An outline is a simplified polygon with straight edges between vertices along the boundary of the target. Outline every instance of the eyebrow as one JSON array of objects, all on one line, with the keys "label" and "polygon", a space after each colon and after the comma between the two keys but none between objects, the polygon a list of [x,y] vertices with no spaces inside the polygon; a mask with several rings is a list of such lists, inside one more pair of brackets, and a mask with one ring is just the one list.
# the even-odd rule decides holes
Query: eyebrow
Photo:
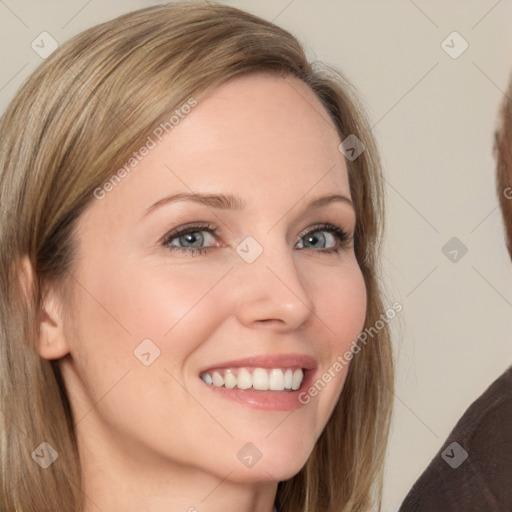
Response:
[{"label": "eyebrow", "polygon": [[[145,217],[157,209],[163,206],[177,202],[190,201],[204,205],[216,209],[242,211],[247,210],[247,205],[243,199],[235,195],[216,194],[187,193],[178,193],[162,198],[155,203],[148,207],[143,215]],[[333,202],[338,201],[343,202],[349,205],[353,208],[353,202],[347,197],[340,194],[335,194],[324,196],[317,198],[310,202],[308,206],[304,209],[304,212],[327,205]]]}]

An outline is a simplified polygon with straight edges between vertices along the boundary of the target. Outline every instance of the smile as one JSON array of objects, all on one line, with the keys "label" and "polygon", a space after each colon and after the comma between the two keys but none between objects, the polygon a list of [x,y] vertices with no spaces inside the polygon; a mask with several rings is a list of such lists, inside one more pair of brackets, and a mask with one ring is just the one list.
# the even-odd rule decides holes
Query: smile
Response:
[{"label": "smile", "polygon": [[302,368],[266,368],[257,367],[253,368],[232,368],[218,369],[202,373],[200,376],[205,383],[216,387],[223,387],[229,389],[236,389],[245,390],[249,389],[261,391],[295,391],[299,389],[302,383],[304,376],[304,372]]},{"label": "smile", "polygon": [[211,393],[212,400],[219,399],[225,403],[229,402],[256,409],[271,411],[290,411],[305,406],[298,398],[302,390],[308,388],[314,380],[318,366],[315,358],[309,355],[296,353],[289,354],[262,354],[236,359],[219,361],[199,369],[198,376],[202,386]]}]

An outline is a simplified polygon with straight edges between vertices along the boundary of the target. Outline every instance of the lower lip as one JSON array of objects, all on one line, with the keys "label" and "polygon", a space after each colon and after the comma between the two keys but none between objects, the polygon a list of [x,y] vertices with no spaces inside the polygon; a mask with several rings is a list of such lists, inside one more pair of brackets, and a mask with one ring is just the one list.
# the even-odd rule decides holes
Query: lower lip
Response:
[{"label": "lower lip", "polygon": [[226,399],[234,401],[254,409],[278,411],[291,411],[306,405],[299,400],[299,396],[307,390],[313,380],[314,374],[314,370],[306,370],[300,389],[293,391],[266,391],[250,389],[243,390],[236,388],[229,389],[224,387],[219,387],[212,384],[207,384],[201,379],[202,383],[213,392]]}]

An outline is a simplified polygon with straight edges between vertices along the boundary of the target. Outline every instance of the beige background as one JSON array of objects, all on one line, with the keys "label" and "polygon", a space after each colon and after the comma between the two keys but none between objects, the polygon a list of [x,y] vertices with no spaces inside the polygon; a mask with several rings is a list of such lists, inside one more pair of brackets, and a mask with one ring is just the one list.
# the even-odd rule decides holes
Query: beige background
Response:
[{"label": "beige background", "polygon": [[[503,240],[501,221],[494,189],[492,149],[495,119],[512,64],[512,0],[441,1],[408,0],[378,1],[234,0],[226,3],[251,11],[290,30],[305,43],[310,53],[337,66],[354,82],[367,106],[382,153],[387,181],[388,217],[387,245],[383,263],[389,290],[389,305],[397,299],[405,306],[399,320],[393,321],[397,361],[396,405],[386,474],[384,511],[395,511],[410,487],[439,448],[463,411],[512,361],[512,271]],[[4,108],[19,86],[41,60],[30,44],[44,30],[61,42],[85,28],[126,11],[157,3],[143,0],[116,1],[84,0],[0,0],[0,110]],[[451,32],[458,31],[470,47],[456,59],[451,58],[440,45]],[[454,236],[466,246],[469,252],[456,262],[450,261],[441,249]],[[461,48],[460,41],[447,39],[454,51]]]}]

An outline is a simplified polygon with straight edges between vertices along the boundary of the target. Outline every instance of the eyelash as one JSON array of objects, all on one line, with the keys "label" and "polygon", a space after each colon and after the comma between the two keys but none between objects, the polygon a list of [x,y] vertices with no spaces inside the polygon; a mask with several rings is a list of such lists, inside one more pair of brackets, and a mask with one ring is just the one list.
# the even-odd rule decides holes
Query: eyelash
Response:
[{"label": "eyelash", "polygon": [[[209,224],[204,225],[190,225],[179,228],[166,235],[162,243],[163,246],[173,252],[176,251],[193,256],[197,254],[202,256],[214,247],[192,248],[170,245],[170,242],[176,238],[198,232],[205,231],[213,235],[217,233],[217,228]],[[338,245],[334,248],[318,250],[314,251],[326,254],[337,254],[351,242],[351,238],[346,231],[339,227],[328,223],[324,223],[313,226],[302,232],[299,236],[299,240],[303,239],[306,235],[320,231],[326,231],[334,235],[338,241]],[[307,249],[302,247],[300,250]]]}]

